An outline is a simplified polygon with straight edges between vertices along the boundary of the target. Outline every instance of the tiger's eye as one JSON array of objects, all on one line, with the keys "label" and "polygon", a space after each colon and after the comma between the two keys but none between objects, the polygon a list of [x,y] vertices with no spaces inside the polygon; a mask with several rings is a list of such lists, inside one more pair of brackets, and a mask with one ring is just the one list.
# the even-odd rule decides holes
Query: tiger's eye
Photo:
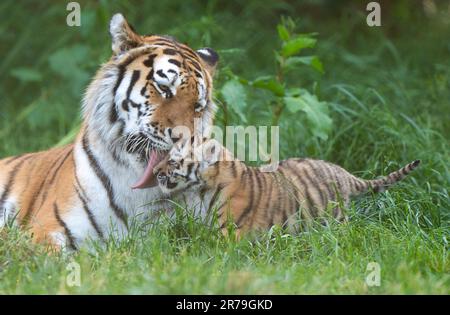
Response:
[{"label": "tiger's eye", "polygon": [[179,165],[179,163],[173,160],[169,160],[168,163],[168,165],[175,167],[178,167]]}]

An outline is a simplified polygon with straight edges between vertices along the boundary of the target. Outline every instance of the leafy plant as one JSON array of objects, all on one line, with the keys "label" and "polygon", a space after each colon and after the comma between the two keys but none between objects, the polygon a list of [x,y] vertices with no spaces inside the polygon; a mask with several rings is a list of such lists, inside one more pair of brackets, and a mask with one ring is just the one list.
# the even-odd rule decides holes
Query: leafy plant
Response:
[{"label": "leafy plant", "polygon": [[276,67],[275,73],[258,77],[252,80],[247,80],[236,75],[230,71],[228,71],[229,78],[220,91],[223,100],[239,117],[245,123],[247,120],[244,113],[247,109],[247,95],[245,87],[255,88],[253,89],[268,91],[272,97],[270,104],[272,112],[272,125],[278,125],[282,114],[286,109],[292,114],[297,114],[303,111],[306,124],[313,136],[325,140],[332,128],[332,121],[329,115],[328,105],[325,101],[320,101],[317,95],[313,92],[309,92],[307,89],[296,87],[294,82],[289,82],[286,78],[286,74],[299,69],[304,66],[308,66],[322,74],[324,73],[324,68],[322,63],[318,56],[314,55],[300,56],[299,54],[306,49],[314,48],[317,42],[316,33],[303,34],[295,33],[296,24],[291,18],[282,18],[281,23],[277,25],[278,36],[281,42],[274,56]]}]

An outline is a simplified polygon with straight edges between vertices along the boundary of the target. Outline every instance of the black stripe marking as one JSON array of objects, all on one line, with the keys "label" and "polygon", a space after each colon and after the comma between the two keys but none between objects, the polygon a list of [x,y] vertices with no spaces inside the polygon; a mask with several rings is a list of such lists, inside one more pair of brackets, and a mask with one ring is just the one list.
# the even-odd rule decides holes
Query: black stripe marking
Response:
[{"label": "black stripe marking", "polygon": [[[313,179],[310,174],[308,169],[305,169],[305,174],[306,178],[310,181],[311,185],[318,193],[320,197],[322,204],[321,206],[320,204],[320,208],[322,208],[326,205],[327,201],[327,200],[324,195],[322,189],[321,191],[319,184],[318,186],[317,180]],[[317,178],[317,174],[315,171],[315,167],[314,169],[310,163],[310,165],[312,170],[314,174]]]},{"label": "black stripe marking", "polygon": [[9,194],[10,194],[11,188],[14,184],[15,180],[15,177],[20,168],[24,163],[24,162],[30,158],[32,156],[28,156],[23,159],[16,165],[14,167],[8,175],[8,179],[6,183],[5,188],[0,198],[0,209],[2,209],[6,200],[7,199]]},{"label": "black stripe marking", "polygon": [[236,222],[236,224],[239,228],[241,227],[241,223],[246,216],[253,210],[254,198],[253,178],[253,170],[252,168],[248,168],[248,173],[247,171],[248,177],[248,187],[250,187],[250,196],[248,204]]},{"label": "black stripe marking", "polygon": [[[273,214],[271,220],[273,226],[274,223],[277,224],[277,219],[276,221],[275,216],[276,214],[277,218],[281,211],[282,214],[285,208],[285,199],[284,199],[282,194],[281,193],[280,188],[278,188],[278,195],[276,209]],[[280,220],[281,221],[282,217]]]},{"label": "black stripe marking", "polygon": [[[125,66],[120,66],[118,67],[119,71],[118,77],[115,85],[113,89],[113,99],[115,98],[115,95],[118,88],[123,79],[125,72]],[[115,102],[113,101],[109,119],[111,124],[114,124],[118,119],[118,114]]]},{"label": "black stripe marking", "polygon": [[202,70],[200,66],[196,61],[192,60],[190,60],[191,64],[195,67],[196,71],[197,69],[200,73],[201,71]]},{"label": "black stripe marking", "polygon": [[[30,203],[29,204],[28,208],[25,213],[24,217],[24,221],[27,220],[32,211],[35,204],[41,192],[43,192],[43,197],[40,205],[38,209],[40,209],[47,197],[49,187],[54,183],[59,172],[59,171],[73,151],[73,147],[71,146],[68,151],[61,159],[56,161],[55,165],[58,165],[54,169],[53,174],[49,177],[45,177],[42,181],[39,186],[39,190],[33,195]],[[49,180],[47,185],[44,184]],[[45,190],[42,190],[43,186]]]},{"label": "black stripe marking", "polygon": [[83,208],[91,224],[95,230],[97,234],[100,238],[102,240],[104,240],[104,237],[102,232],[98,225],[92,212],[88,207],[86,199],[84,198],[77,187],[74,187],[79,198],[82,203]]},{"label": "black stripe marking", "polygon": [[334,185],[329,181],[333,181],[332,170],[328,165],[326,162],[321,168],[321,170],[324,174],[325,182],[325,187],[327,191],[327,195],[328,201],[334,201],[335,197],[335,192],[332,186]]},{"label": "black stripe marking", "polygon": [[170,55],[176,55],[177,53],[178,52],[174,49],[170,48],[167,48],[163,50],[163,54]]},{"label": "black stripe marking", "polygon": [[[269,181],[270,186],[269,187],[267,191],[268,193],[268,198],[267,202],[266,213],[265,217],[267,218],[272,217],[269,212],[270,211],[272,211],[272,215],[274,210],[273,208],[272,210],[271,204],[273,200],[272,199],[273,188],[274,182],[274,181],[278,180],[276,178],[277,174],[269,174],[271,177]],[[268,223],[271,224],[271,222]],[[273,223],[272,224],[273,226]]]},{"label": "black stripe marking", "polygon": [[191,61],[198,60],[198,56],[191,48],[187,46],[183,46],[183,47],[178,46],[182,51],[186,60]]},{"label": "black stripe marking", "polygon": [[[159,69],[161,70],[157,70],[156,72],[160,77],[167,78],[167,75],[162,71],[164,70]],[[159,84],[158,86],[160,86]]]},{"label": "black stripe marking", "polygon": [[314,201],[312,197],[308,188],[309,184],[308,186],[303,179],[294,167],[289,167],[289,168],[294,174],[300,182],[303,187],[306,194],[306,200],[308,209],[305,209],[312,212],[313,212],[314,215],[315,210],[312,201]]},{"label": "black stripe marking", "polygon": [[333,201],[337,201],[338,197],[339,192],[340,194],[339,182],[337,179],[338,175],[336,173],[334,166],[330,164],[325,164],[329,172],[328,176],[332,182],[330,183],[329,181],[327,184],[328,187],[329,185],[332,193],[330,199]]},{"label": "black stripe marking", "polygon": [[339,173],[335,169],[334,173],[334,177],[336,184],[336,195],[337,193],[336,199],[340,198],[344,189],[341,179],[341,177]]},{"label": "black stripe marking", "polygon": [[172,39],[168,39],[160,38],[152,44],[155,45],[162,45],[170,47],[174,47],[175,49],[174,43]]},{"label": "black stripe marking", "polygon": [[142,88],[140,92],[141,95],[144,96],[146,95],[148,83],[146,83]]},{"label": "black stripe marking", "polygon": [[87,138],[87,134],[84,134],[82,142],[82,147],[88,157],[89,163],[92,168],[102,184],[107,193],[108,198],[110,206],[116,215],[124,224],[128,229],[126,216],[123,210],[114,202],[114,198],[113,194],[112,187],[110,180],[101,168],[98,163],[95,157],[89,148],[89,144]]},{"label": "black stripe marking", "polygon": [[129,99],[132,91],[134,87],[134,86],[138,80],[140,76],[140,71],[138,70],[134,70],[132,74],[131,80],[130,81],[130,85],[128,87],[126,95],[127,99]]},{"label": "black stripe marking", "polygon": [[122,103],[122,109],[127,112],[129,111],[129,109],[128,100],[123,100]]},{"label": "black stripe marking", "polygon": [[23,157],[24,155],[22,154],[20,155],[19,155],[12,157],[8,158],[5,162],[5,165],[8,165],[17,160]]},{"label": "black stripe marking", "polygon": [[231,165],[232,176],[233,178],[237,178],[238,174],[237,175],[236,163],[232,161],[230,164],[231,164],[230,167]]},{"label": "black stripe marking", "polygon": [[146,80],[153,80],[154,74],[154,70],[152,67],[148,74],[146,78]]},{"label": "black stripe marking", "polygon": [[209,212],[216,201],[219,195],[219,194],[224,187],[220,184],[219,184],[216,189],[209,203],[208,208],[208,212]]},{"label": "black stripe marking", "polygon": [[[80,182],[76,172],[76,165],[74,168],[74,175],[77,187],[78,187],[82,195],[83,196],[87,196],[86,192]],[[75,166],[75,161],[74,164]]]},{"label": "black stripe marking", "polygon": [[177,66],[177,67],[181,67],[181,64],[178,60],[174,59],[169,59],[168,62],[173,64]]},{"label": "black stripe marking", "polygon": [[148,57],[143,63],[146,67],[153,67],[155,56],[156,58],[157,54],[150,54]]},{"label": "black stripe marking", "polygon": [[263,185],[261,181],[261,172],[260,172],[256,169],[254,169],[255,173],[256,180],[257,186],[257,193],[255,197],[256,197],[256,203],[254,206],[255,210],[253,214],[252,219],[250,222],[250,229],[252,225],[254,221],[255,220],[253,220],[256,214],[260,204],[262,201],[262,197],[261,195],[263,191]]},{"label": "black stripe marking", "polygon": [[[280,225],[281,227],[285,227],[286,224],[287,226],[288,217],[287,213],[287,209],[286,206],[283,210],[282,208],[282,219]],[[289,198],[287,201],[289,202],[289,207],[291,203],[290,199]]]},{"label": "black stripe marking", "polygon": [[56,180],[56,176],[57,176],[59,171],[65,162],[68,158],[73,152],[73,146],[71,146],[67,153],[64,155],[59,164],[55,169],[55,170],[52,175],[49,182],[49,185],[54,184],[52,183]]},{"label": "black stripe marking", "polygon": [[69,241],[69,247],[73,250],[77,250],[77,248],[75,244],[75,240],[70,230],[60,216],[58,207],[57,206],[56,202],[54,202],[53,206],[54,210],[54,214],[58,223],[62,226],[67,237]]}]

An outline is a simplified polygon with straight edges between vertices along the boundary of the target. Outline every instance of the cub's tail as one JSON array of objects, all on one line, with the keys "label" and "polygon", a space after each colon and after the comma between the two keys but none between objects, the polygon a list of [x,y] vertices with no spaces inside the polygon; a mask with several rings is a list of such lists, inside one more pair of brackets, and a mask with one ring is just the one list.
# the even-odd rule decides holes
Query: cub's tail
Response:
[{"label": "cub's tail", "polygon": [[415,160],[402,168],[385,176],[378,179],[370,180],[357,179],[357,184],[356,186],[358,194],[364,192],[370,189],[375,192],[382,192],[388,187],[398,182],[403,179],[411,172],[418,167],[421,161],[419,160]]}]

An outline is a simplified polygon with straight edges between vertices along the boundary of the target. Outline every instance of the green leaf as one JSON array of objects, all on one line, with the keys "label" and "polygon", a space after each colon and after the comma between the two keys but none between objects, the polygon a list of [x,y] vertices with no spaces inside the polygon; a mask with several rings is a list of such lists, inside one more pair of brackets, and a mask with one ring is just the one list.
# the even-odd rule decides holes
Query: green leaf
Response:
[{"label": "green leaf", "polygon": [[288,41],[290,37],[289,32],[285,26],[281,24],[280,23],[277,27],[279,38],[284,41]]},{"label": "green leaf", "polygon": [[23,68],[16,68],[12,70],[11,70],[10,74],[14,77],[23,82],[38,82],[42,81],[42,77],[41,73],[36,70],[35,69],[22,67]]},{"label": "green leaf", "polygon": [[307,90],[302,88],[294,87],[295,88],[290,88],[286,89],[286,96],[288,96],[297,97],[306,92],[307,92]]},{"label": "green leaf", "polygon": [[250,84],[254,87],[271,91],[273,94],[280,97],[285,95],[285,89],[283,85],[279,82],[272,76],[265,76],[257,78]]},{"label": "green leaf", "polygon": [[32,129],[36,129],[41,128],[48,127],[51,123],[57,116],[55,109],[46,99],[41,97],[37,99],[24,108],[17,116],[18,121],[25,120]]},{"label": "green leaf", "polygon": [[70,88],[74,95],[79,95],[80,91],[84,88],[89,79],[89,73],[85,70],[86,64],[86,60],[90,60],[89,47],[82,45],[75,45],[63,48],[56,51],[56,52],[49,56],[49,63],[51,70],[71,83]]},{"label": "green leaf", "polygon": [[291,69],[300,64],[306,65],[310,66],[319,72],[323,74],[324,72],[323,64],[317,56],[304,56],[300,57],[291,57],[287,58],[283,66],[287,69]]},{"label": "green leaf", "polygon": [[309,93],[310,92],[305,92],[300,96],[294,97],[290,96],[284,97],[284,101],[287,108],[291,113],[296,113],[299,111],[303,111],[306,115],[306,119],[308,126],[311,131],[313,135],[321,139],[326,140],[331,129],[332,125],[332,120],[328,113],[328,107],[326,102],[322,102],[318,100],[316,96]]},{"label": "green leaf", "polygon": [[313,38],[308,36],[303,35],[298,37],[297,37],[288,41],[283,45],[282,50],[281,52],[284,57],[288,57],[297,54],[302,50],[306,48],[310,48],[314,47],[317,41],[317,40]]},{"label": "green leaf", "polygon": [[58,50],[49,57],[49,61],[50,67],[54,72],[59,74],[64,77],[69,77],[73,76],[74,72],[80,72],[80,65],[84,64],[87,57],[89,57],[89,50],[87,46],[83,45],[74,45],[70,47],[64,48]]},{"label": "green leaf", "polygon": [[236,79],[231,80],[226,82],[221,90],[221,94],[226,103],[228,104],[228,108],[232,109],[240,118],[243,122],[247,122],[247,119],[244,113],[247,105],[246,101],[247,97],[246,92],[243,85]]}]

